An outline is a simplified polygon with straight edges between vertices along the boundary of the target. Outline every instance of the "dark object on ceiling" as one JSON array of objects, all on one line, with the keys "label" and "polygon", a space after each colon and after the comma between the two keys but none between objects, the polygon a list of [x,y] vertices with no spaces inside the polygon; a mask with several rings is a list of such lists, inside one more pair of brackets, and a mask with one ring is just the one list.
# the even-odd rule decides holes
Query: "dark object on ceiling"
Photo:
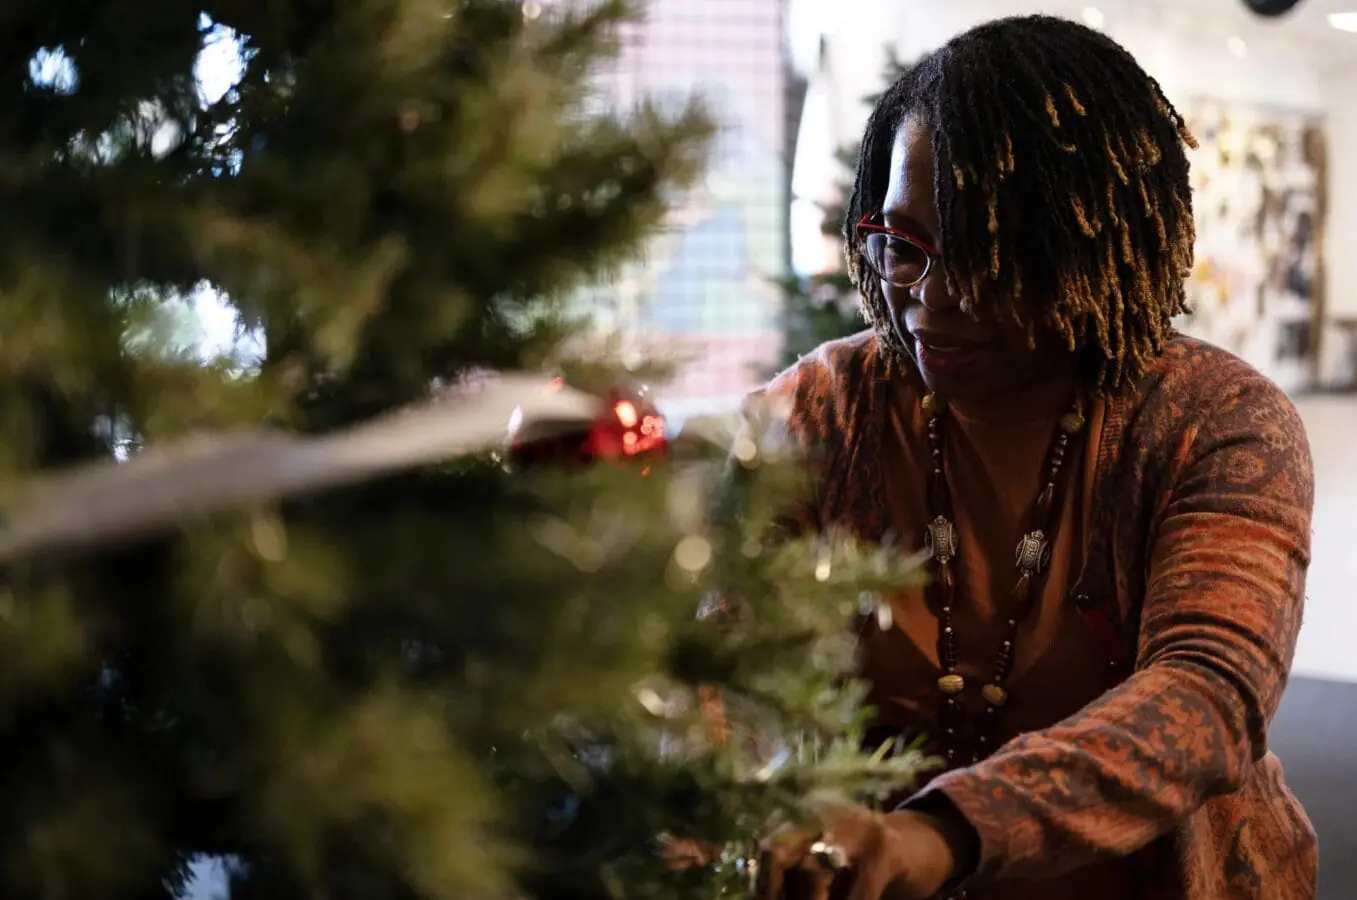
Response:
[{"label": "dark object on ceiling", "polygon": [[1244,0],[1244,4],[1251,12],[1263,17],[1277,17],[1291,12],[1302,0]]}]

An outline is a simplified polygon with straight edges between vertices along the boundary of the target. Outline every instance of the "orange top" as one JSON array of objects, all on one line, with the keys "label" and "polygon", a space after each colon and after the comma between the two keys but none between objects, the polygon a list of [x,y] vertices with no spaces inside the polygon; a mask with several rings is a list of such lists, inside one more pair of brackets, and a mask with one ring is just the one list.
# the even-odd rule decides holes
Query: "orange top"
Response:
[{"label": "orange top", "polygon": [[[1074,387],[1055,382],[999,408],[969,407],[952,400],[943,418],[946,441],[946,467],[959,543],[956,565],[959,598],[953,613],[960,673],[966,680],[967,723],[973,723],[984,711],[978,688],[989,680],[1006,630],[1007,604],[1017,576],[1013,561],[1017,540],[1027,529],[1027,514],[1042,484],[1042,469],[1057,430],[1058,419],[1069,407]],[[1108,664],[1066,594],[1077,577],[1090,524],[1092,488],[1104,407],[1099,399],[1090,406],[1086,428],[1074,440],[1066,457],[1062,500],[1048,566],[1039,584],[1039,595],[1016,635],[1013,667],[1006,683],[1010,697],[998,717],[995,739],[1000,743],[1074,714],[1108,687]],[[924,589],[914,588],[889,598],[893,624],[882,632],[873,619],[863,637],[865,675],[871,685],[869,700],[883,723],[922,735],[939,735],[938,620],[926,604]],[[911,370],[893,388],[881,458],[892,528],[906,553],[922,549],[926,524],[936,513],[928,507],[927,475],[931,458],[921,400],[925,389]],[[1054,882],[1013,881],[968,892],[974,900],[1064,897],[1132,898],[1135,881],[1127,863],[1117,861],[1078,870]],[[972,747],[970,729],[962,725],[961,747]]]},{"label": "orange top", "polygon": [[[1228,352],[1175,335],[1143,376],[1107,396],[1077,496],[1093,497],[1064,516],[1061,557],[1046,579],[1041,606],[1019,635],[1010,709],[1000,714],[1010,740],[979,764],[939,774],[915,802],[946,797],[980,838],[977,870],[964,884],[971,897],[1113,896],[1126,885],[1107,865],[1142,875],[1139,897],[1172,900],[1314,900],[1317,857],[1314,830],[1282,780],[1280,763],[1267,749],[1267,729],[1286,682],[1303,606],[1315,483],[1304,428],[1293,406],[1275,385]],[[787,404],[787,431],[804,447],[817,491],[812,503],[789,512],[789,526],[804,530],[843,528],[874,544],[896,531],[898,519],[916,536],[923,517],[909,484],[923,433],[900,375],[871,332],[825,344],[775,379],[759,396]],[[958,596],[969,601],[956,643],[968,666],[991,666],[996,635],[985,605],[1006,594],[1016,533],[1001,523],[1035,492],[1033,449],[1050,435],[1023,439],[1024,426],[994,427],[990,416],[964,415],[948,424],[963,556],[971,543],[982,551],[964,557]],[[896,597],[898,626],[880,638],[870,663],[883,716],[927,728],[937,692],[932,616],[918,615],[917,597]],[[1085,609],[1083,643],[1069,605]],[[1114,676],[1096,672],[1101,660],[1115,662]],[[1073,586],[1069,557],[1081,558]]]}]

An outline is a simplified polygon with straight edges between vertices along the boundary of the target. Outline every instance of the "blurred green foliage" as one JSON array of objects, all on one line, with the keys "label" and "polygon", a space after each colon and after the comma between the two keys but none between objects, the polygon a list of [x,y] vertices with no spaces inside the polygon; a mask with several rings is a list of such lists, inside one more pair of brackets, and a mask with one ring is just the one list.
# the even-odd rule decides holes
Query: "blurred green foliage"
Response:
[{"label": "blurred green foliage", "polygon": [[[850,742],[858,707],[846,628],[861,595],[913,577],[900,562],[837,542],[781,544],[770,537],[774,513],[796,494],[800,468],[770,445],[739,454],[746,515],[711,525],[702,499],[727,481],[722,461],[510,475],[487,460],[456,460],[353,488],[212,517],[189,514],[173,533],[96,553],[37,556],[6,568],[0,591],[0,897],[148,900],[182,895],[195,861],[223,861],[232,899],[704,897],[749,886],[736,864],[667,873],[653,845],[662,830],[739,844],[825,790],[859,794],[907,783],[920,759],[864,760]],[[0,483],[12,487],[33,473],[115,456],[205,430],[269,427],[316,435],[402,407],[482,369],[530,369],[552,359],[574,327],[560,301],[634,256],[700,169],[710,127],[700,108],[606,110],[593,79],[634,5],[608,0],[573,13],[503,0],[9,0],[0,13],[0,420]],[[191,305],[224,302],[238,320],[238,348],[204,358]],[[722,689],[739,739],[715,748],[692,699],[699,683]],[[726,628],[696,621],[695,610],[719,586],[748,614]],[[216,93],[206,93],[203,51],[239,65]]]}]

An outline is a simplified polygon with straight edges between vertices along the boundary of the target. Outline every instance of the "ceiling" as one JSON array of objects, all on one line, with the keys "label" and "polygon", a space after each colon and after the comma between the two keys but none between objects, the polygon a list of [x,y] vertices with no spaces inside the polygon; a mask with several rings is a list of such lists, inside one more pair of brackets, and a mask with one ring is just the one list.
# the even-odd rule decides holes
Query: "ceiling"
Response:
[{"label": "ceiling", "polygon": [[1313,64],[1345,67],[1357,64],[1357,34],[1339,32],[1328,25],[1327,15],[1336,12],[1357,11],[1357,0],[1302,0],[1297,8],[1287,15],[1276,18],[1262,18],[1250,12],[1241,0],[1090,0],[1087,4],[1101,9],[1110,24],[1121,20],[1179,33],[1183,36],[1225,41],[1233,37],[1241,38],[1250,52],[1268,56],[1297,55]]}]

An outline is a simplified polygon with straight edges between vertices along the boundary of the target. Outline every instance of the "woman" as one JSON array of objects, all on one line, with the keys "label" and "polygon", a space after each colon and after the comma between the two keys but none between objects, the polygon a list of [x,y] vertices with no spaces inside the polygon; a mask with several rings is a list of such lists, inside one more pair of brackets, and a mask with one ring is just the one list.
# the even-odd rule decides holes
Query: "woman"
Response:
[{"label": "woman", "polygon": [[889,598],[891,615],[868,627],[863,653],[881,738],[900,732],[931,736],[949,768],[893,813],[846,809],[826,818],[823,831],[771,844],[761,869],[763,896],[1038,898],[1314,898],[1315,834],[1267,749],[1267,729],[1286,681],[1301,615],[1313,493],[1311,461],[1302,423],[1282,392],[1241,360],[1172,332],[1192,264],[1194,235],[1186,147],[1193,140],[1163,92],[1124,49],[1097,31],[1047,16],[992,21],[961,35],[920,63],[881,97],[867,126],[844,234],[872,330],[822,347],[776,379],[765,393],[790,402],[792,430],[814,450],[820,493],[805,525],[847,524],[862,538],[931,547],[932,587]]}]

